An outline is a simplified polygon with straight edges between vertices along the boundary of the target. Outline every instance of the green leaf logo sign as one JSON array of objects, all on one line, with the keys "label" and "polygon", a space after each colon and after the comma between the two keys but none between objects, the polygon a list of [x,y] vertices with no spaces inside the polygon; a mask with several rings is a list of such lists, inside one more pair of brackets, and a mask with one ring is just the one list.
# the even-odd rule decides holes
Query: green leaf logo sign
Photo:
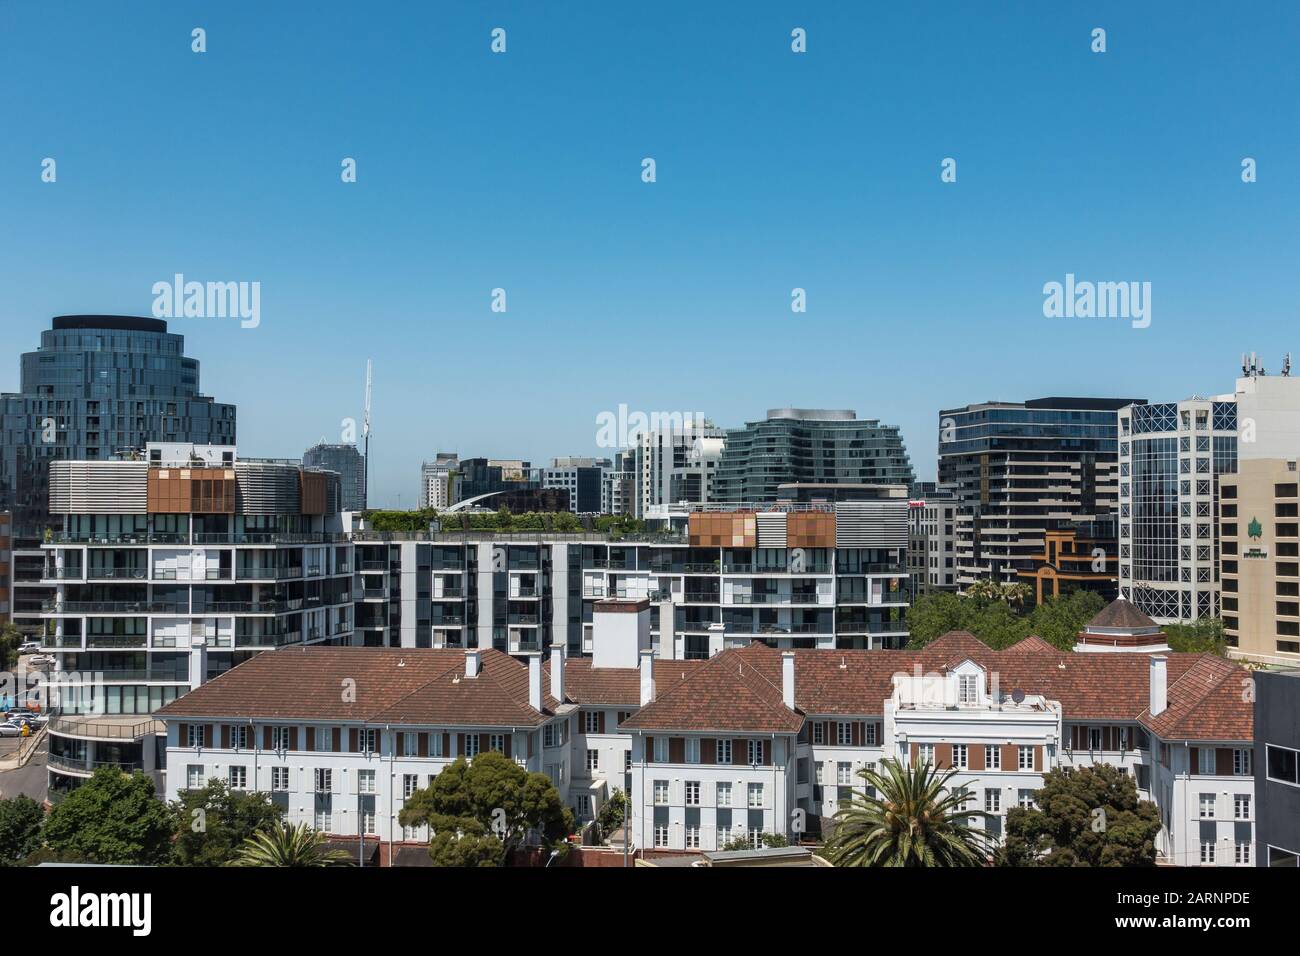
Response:
[{"label": "green leaf logo sign", "polygon": [[1262,527],[1257,518],[1252,518],[1252,520],[1248,526],[1248,533],[1251,538],[1257,540],[1262,536]]}]

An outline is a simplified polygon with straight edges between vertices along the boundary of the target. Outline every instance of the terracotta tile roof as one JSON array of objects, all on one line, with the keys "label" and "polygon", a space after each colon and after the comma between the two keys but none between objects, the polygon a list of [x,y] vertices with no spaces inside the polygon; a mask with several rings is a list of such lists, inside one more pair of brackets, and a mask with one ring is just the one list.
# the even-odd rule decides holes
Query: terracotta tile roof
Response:
[{"label": "terracotta tile roof", "polygon": [[[158,710],[159,717],[298,719],[349,722],[508,726],[537,726],[553,714],[558,702],[543,693],[544,715],[528,706],[528,666],[496,650],[482,650],[479,676],[470,680],[464,676],[466,653],[461,650],[306,646],[261,653]],[[543,666],[543,691],[548,687]]]},{"label": "terracotta tile roof", "polygon": [[[781,705],[781,652],[758,644],[725,652],[708,661],[709,668],[667,690],[657,679],[657,699],[622,725],[629,729],[715,730],[761,732],[795,732],[805,716],[872,717],[882,715],[884,701],[892,695],[895,673],[944,672],[970,658],[996,678],[1002,694],[1018,689],[1061,702],[1066,720],[1140,721],[1165,739],[1250,740],[1253,736],[1253,713],[1239,698],[1246,670],[1213,655],[1166,654],[1171,708],[1154,721],[1148,716],[1150,655],[1139,653],[1077,653],[1061,651],[1040,638],[1032,637],[1001,651],[993,650],[966,632],[950,632],[920,650],[795,650],[796,714]],[[656,673],[672,664],[656,661]]]},{"label": "terracotta tile roof", "polygon": [[[594,668],[591,658],[571,658],[566,661],[565,676],[565,697],[576,704],[593,705],[607,705],[635,709],[640,704],[640,677],[638,668]],[[673,661],[655,660],[654,676],[658,691],[664,691],[693,672],[706,661],[698,660]]]},{"label": "terracotta tile roof", "polygon": [[762,660],[762,666],[754,666],[743,649],[723,652],[705,661],[664,690],[660,675],[661,671],[673,676],[684,662],[666,661],[654,663],[656,698],[621,724],[621,728],[637,730],[663,730],[740,731],[758,733],[796,733],[803,724],[803,717],[783,706],[779,670],[779,651],[769,651],[778,671],[775,684],[770,677],[770,662]]},{"label": "terracotta tile roof", "polygon": [[1088,622],[1085,629],[1100,628],[1141,629],[1157,627],[1155,622],[1130,602],[1122,598],[1113,601]]}]

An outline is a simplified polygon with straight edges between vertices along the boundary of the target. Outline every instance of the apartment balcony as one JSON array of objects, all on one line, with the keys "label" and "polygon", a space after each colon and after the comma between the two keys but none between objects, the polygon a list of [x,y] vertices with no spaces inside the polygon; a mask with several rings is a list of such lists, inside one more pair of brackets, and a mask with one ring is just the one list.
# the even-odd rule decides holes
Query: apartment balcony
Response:
[{"label": "apartment balcony", "polygon": [[507,623],[511,625],[526,626],[538,626],[540,622],[540,616],[536,614],[511,613],[507,615]]},{"label": "apartment balcony", "polygon": [[59,714],[52,717],[47,728],[53,735],[82,739],[115,741],[139,739],[149,735],[159,735],[165,733],[165,725],[162,721],[142,715],[69,715]]},{"label": "apartment balcony", "polygon": [[304,576],[303,567],[276,568],[272,567],[250,567],[236,568],[234,576],[236,580],[283,580],[300,578]]},{"label": "apartment balcony", "polygon": [[[129,580],[142,581],[148,578],[148,569],[143,567],[91,567],[85,570],[85,579],[90,581],[109,580]],[[81,569],[74,569],[73,576],[78,576]],[[63,577],[62,572],[58,576]]]},{"label": "apartment balcony", "polygon": [[187,605],[173,602],[153,601],[60,601],[56,599],[42,602],[41,610],[46,613],[60,615],[101,614],[189,614]]},{"label": "apartment balcony", "polygon": [[57,772],[88,777],[102,767],[109,767],[122,770],[127,773],[137,770],[143,770],[143,761],[109,761],[67,757],[62,755],[49,754],[47,758],[47,766]]},{"label": "apartment balcony", "polygon": [[895,622],[861,622],[837,623],[834,628],[835,633],[843,635],[866,634],[875,634],[904,635],[909,633],[907,621],[897,621]]},{"label": "apartment balcony", "polygon": [[142,649],[147,646],[147,637],[143,635],[96,635],[92,634],[86,636],[85,648],[89,650]]}]

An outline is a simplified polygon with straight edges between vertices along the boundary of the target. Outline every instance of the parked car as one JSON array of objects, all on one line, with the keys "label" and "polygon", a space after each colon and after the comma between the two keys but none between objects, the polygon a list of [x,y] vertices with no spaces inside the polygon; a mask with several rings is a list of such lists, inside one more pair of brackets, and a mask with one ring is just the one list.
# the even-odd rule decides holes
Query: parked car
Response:
[{"label": "parked car", "polygon": [[30,724],[34,727],[40,727],[48,723],[48,716],[40,713],[22,711],[24,712],[12,712],[7,715],[7,722],[21,725],[24,723]]},{"label": "parked car", "polygon": [[26,654],[38,652],[40,649],[41,645],[39,641],[26,641],[20,644],[19,649],[19,654]]},{"label": "parked car", "polygon": [[0,724],[0,737],[18,737],[22,735],[22,729],[20,725],[7,722]]},{"label": "parked car", "polygon": [[42,667],[53,664],[55,659],[50,655],[33,655],[28,658],[28,665],[35,667]]}]

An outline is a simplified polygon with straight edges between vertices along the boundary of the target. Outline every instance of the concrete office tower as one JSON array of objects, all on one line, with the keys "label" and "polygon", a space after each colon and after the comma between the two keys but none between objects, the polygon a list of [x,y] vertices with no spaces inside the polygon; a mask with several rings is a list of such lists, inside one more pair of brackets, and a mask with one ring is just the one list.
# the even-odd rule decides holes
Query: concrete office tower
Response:
[{"label": "concrete office tower", "polygon": [[607,515],[631,515],[635,511],[636,501],[636,484],[635,455],[631,452],[621,452],[615,455],[612,466],[602,474],[602,489],[601,512]]},{"label": "concrete office tower", "polygon": [[51,464],[51,511],[63,525],[43,546],[47,561],[42,581],[56,592],[43,611],[43,649],[57,658],[50,684],[49,794],[56,801],[105,763],[156,774],[161,768],[160,726],[149,717],[156,709],[263,650],[308,643],[348,644],[353,637],[353,547],[341,531],[339,478],[331,472],[306,470],[294,462],[237,458],[233,445],[151,444],[139,461],[61,461]]},{"label": "concrete office tower", "polygon": [[200,362],[184,354],[184,336],[168,332],[167,322],[151,318],[93,315],[55,316],[50,329],[42,332],[38,350],[21,355],[19,392],[0,395],[0,510],[12,511],[12,547],[13,621],[26,635],[39,631],[41,605],[53,592],[39,584],[44,561],[39,547],[48,519],[49,463],[58,460],[103,460],[142,449],[147,443],[164,441],[233,444],[236,440],[236,408],[200,394]]},{"label": "concrete office tower", "polygon": [[1119,410],[1119,594],[1159,624],[1177,623],[1219,615],[1219,572],[1217,500],[1220,477],[1237,467],[1237,409],[1234,395],[1175,402],[1131,405]]},{"label": "concrete office tower", "polygon": [[938,482],[954,487],[960,503],[957,525],[957,583],[962,588],[983,577],[1005,582],[1017,582],[1021,572],[1032,574],[1047,549],[1047,531],[1067,528],[1080,520],[1117,512],[1118,481],[1116,412],[1125,406],[1144,403],[1133,399],[1053,397],[1019,403],[985,402],[939,412]]},{"label": "concrete office tower", "polygon": [[1297,462],[1300,457],[1300,380],[1290,376],[1289,358],[1284,364],[1281,375],[1267,376],[1253,357],[1243,362],[1243,376],[1236,384],[1238,442],[1236,474],[1225,474],[1220,481],[1219,528],[1221,559],[1221,610],[1225,633],[1233,656],[1262,663],[1295,665],[1300,662],[1300,533]]},{"label": "concrete office tower", "polygon": [[909,503],[909,539],[908,562],[914,595],[956,590],[956,539],[955,534],[958,500],[953,490],[929,481],[913,486]]},{"label": "concrete office tower", "polygon": [[635,517],[643,519],[664,518],[678,505],[706,503],[715,499],[714,483],[727,434],[707,420],[688,418],[677,427],[656,429],[635,435],[636,508]]},{"label": "concrete office tower", "polygon": [[364,457],[353,444],[333,444],[319,443],[306,451],[303,456],[303,466],[308,469],[332,471],[339,474],[343,511],[364,511],[367,505],[366,470]]},{"label": "concrete office tower", "polygon": [[744,428],[729,430],[718,471],[714,501],[740,503],[769,503],[777,501],[781,484],[816,484],[911,485],[915,476],[898,428],[873,420],[858,420],[852,410],[817,410],[786,408],[768,410],[766,420],[747,423]]},{"label": "concrete office tower", "polygon": [[570,457],[553,458],[551,466],[542,470],[542,488],[567,490],[570,511],[576,514],[602,514],[603,483],[605,474],[612,467],[609,459]]},{"label": "concrete office tower", "polygon": [[437,453],[435,461],[422,463],[419,502],[418,507],[422,509],[429,508],[443,511],[457,500],[454,487],[459,467],[459,460],[455,453]]}]

